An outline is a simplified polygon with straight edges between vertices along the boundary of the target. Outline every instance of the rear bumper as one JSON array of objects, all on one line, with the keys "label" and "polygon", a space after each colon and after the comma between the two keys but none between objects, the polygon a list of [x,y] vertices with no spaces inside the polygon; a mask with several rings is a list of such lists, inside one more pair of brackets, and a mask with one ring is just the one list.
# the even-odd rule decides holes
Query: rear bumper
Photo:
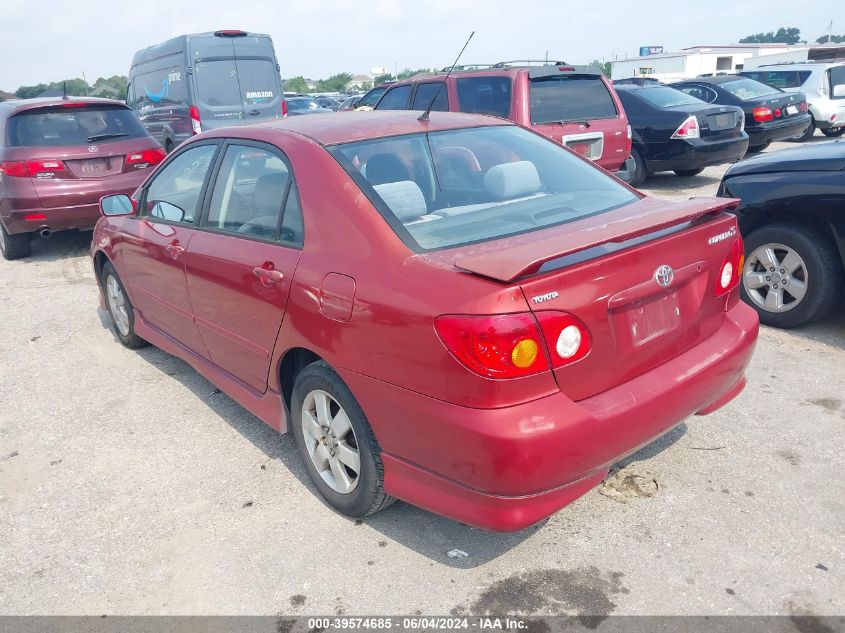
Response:
[{"label": "rear bumper", "polygon": [[651,143],[645,145],[647,163],[650,172],[700,169],[708,166],[726,163],[732,163],[741,159],[747,151],[749,140],[748,136],[743,133],[741,137],[712,141],[699,139],[685,140],[678,139],[663,143]]},{"label": "rear bumper", "polygon": [[[360,402],[381,444],[385,471],[386,492],[411,503],[468,524],[491,530],[510,531],[522,529],[547,517],[599,484],[613,463],[654,440],[692,414],[711,412],[740,392],[758,333],[758,317],[752,309],[740,302],[726,313],[722,327],[710,338],[650,372],[593,397],[575,403],[560,393],[506,409],[471,409],[440,401],[350,372],[340,372]],[[396,411],[407,412],[397,419]]]},{"label": "rear bumper", "polygon": [[[38,208],[15,210],[11,212],[9,217],[2,219],[9,234],[35,232],[45,228],[55,231],[74,229],[88,230],[93,228],[100,216],[98,205],[80,205],[61,208],[47,209]],[[38,219],[27,220],[28,215]]]},{"label": "rear bumper", "polygon": [[845,126],[845,101],[838,99],[825,99],[811,104],[811,111],[816,122],[816,126],[820,129],[835,129]]},{"label": "rear bumper", "polygon": [[795,137],[799,135],[805,131],[811,122],[811,118],[809,114],[805,114],[785,121],[770,122],[757,125],[752,128],[746,128],[746,132],[749,137],[751,146],[758,146]]}]

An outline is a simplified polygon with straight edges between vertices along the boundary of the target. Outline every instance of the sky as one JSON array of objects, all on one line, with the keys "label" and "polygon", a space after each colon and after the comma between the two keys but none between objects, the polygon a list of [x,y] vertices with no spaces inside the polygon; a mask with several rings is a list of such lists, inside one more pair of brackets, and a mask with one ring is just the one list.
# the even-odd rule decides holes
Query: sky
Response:
[{"label": "sky", "polygon": [[338,72],[368,75],[375,66],[396,69],[450,66],[472,30],[476,33],[461,62],[492,63],[507,59],[548,58],[575,64],[637,55],[640,46],[663,46],[667,51],[695,45],[730,44],[751,33],[773,31],[782,26],[797,26],[806,40],[812,41],[827,31],[828,21],[833,20],[833,34],[845,34],[845,3],[840,0],[723,0],[719,2],[638,0],[590,2],[565,0],[367,0],[356,2],[349,0],[144,0],[140,2],[105,0],[19,2],[1,0],[0,9],[0,90],[13,91],[22,86],[84,76],[91,84],[100,76],[127,75],[134,51],[177,35],[232,28],[271,34],[284,78],[300,75],[317,80]]}]

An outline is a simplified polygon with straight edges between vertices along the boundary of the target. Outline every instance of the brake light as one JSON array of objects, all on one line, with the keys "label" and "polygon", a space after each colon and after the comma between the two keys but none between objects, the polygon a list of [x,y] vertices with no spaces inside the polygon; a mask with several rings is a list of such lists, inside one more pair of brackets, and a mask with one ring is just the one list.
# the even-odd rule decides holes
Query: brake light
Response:
[{"label": "brake light", "polygon": [[281,104],[281,109],[282,117],[286,117],[288,114],[288,107],[285,99],[282,99]]},{"label": "brake light", "polygon": [[192,131],[193,134],[199,134],[202,132],[201,121],[200,113],[196,105],[191,105],[189,109],[189,113],[191,121]]},{"label": "brake light", "polygon": [[28,177],[29,175],[25,162],[21,161],[8,161],[4,162],[0,162],[0,173],[13,177]]},{"label": "brake light", "polygon": [[215,36],[222,37],[240,37],[248,35],[245,31],[239,30],[229,29],[224,30],[219,30],[213,33]]},{"label": "brake light", "polygon": [[591,335],[586,326],[574,316],[562,312],[543,311],[535,313],[542,331],[549,350],[552,367],[557,368],[573,363],[587,356],[591,349]]},{"label": "brake light", "polygon": [[542,343],[542,334],[533,314],[529,313],[481,316],[467,315],[444,315],[435,319],[435,330],[446,348],[461,363],[476,374],[489,378],[515,378],[534,374],[550,369]]},{"label": "brake light", "polygon": [[126,160],[126,165],[138,168],[145,168],[156,165],[163,161],[166,156],[166,152],[160,148],[154,148],[128,154]]},{"label": "brake light", "polygon": [[736,288],[739,282],[744,261],[744,249],[742,239],[738,238],[731,245],[719,270],[714,287],[714,293],[717,298],[724,295]]},{"label": "brake light", "polygon": [[64,171],[65,167],[62,161],[49,159],[42,160],[32,160],[26,162],[27,171],[29,172],[30,177],[37,178],[43,178],[50,177],[59,171]]},{"label": "brake light", "polygon": [[671,138],[676,139],[681,139],[700,138],[700,131],[697,119],[695,115],[690,115],[673,134]]},{"label": "brake light", "polygon": [[753,108],[752,113],[754,119],[759,122],[763,122],[772,121],[774,117],[772,110],[766,106],[758,106]]},{"label": "brake light", "polygon": [[804,112],[806,112],[808,110],[808,106],[806,101],[802,101],[799,105],[799,111]]},{"label": "brake light", "polygon": [[782,112],[780,108],[776,108],[773,112],[773,114],[774,118],[778,118],[781,116]]},{"label": "brake light", "polygon": [[561,66],[557,69],[561,72],[573,72],[576,70],[572,67],[568,66]]},{"label": "brake light", "polygon": [[630,124],[628,124],[627,127],[626,148],[625,153],[626,157],[630,155],[632,148],[632,129]]}]

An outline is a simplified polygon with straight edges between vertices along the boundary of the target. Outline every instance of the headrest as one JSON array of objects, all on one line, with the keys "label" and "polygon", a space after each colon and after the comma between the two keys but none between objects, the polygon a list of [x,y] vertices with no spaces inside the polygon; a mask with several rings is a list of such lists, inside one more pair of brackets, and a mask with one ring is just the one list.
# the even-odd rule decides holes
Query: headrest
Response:
[{"label": "headrest", "polygon": [[498,164],[490,168],[484,176],[484,183],[488,192],[498,200],[503,200],[526,196],[539,192],[541,187],[540,179],[536,168],[531,161],[518,161],[516,162]]},{"label": "headrest", "polygon": [[278,172],[261,175],[256,181],[254,193],[254,199],[257,207],[262,214],[276,214],[281,208],[282,201],[288,182],[289,176],[287,172]]},{"label": "headrest", "polygon": [[419,218],[427,213],[427,208],[424,196],[418,185],[412,181],[405,180],[400,182],[387,183],[373,186],[375,190],[398,219],[404,223]]},{"label": "headrest", "polygon": [[378,185],[403,181],[407,181],[410,175],[408,168],[403,161],[394,154],[386,153],[382,153],[371,156],[366,164],[366,177],[373,186]]}]

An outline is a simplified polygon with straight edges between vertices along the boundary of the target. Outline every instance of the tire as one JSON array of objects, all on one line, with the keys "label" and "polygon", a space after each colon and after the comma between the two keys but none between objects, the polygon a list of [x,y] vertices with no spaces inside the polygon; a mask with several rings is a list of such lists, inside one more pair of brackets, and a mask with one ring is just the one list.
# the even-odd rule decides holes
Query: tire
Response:
[{"label": "tire", "polygon": [[[754,230],[745,240],[746,260],[742,273],[741,293],[743,299],[757,311],[762,322],[775,327],[790,328],[801,326],[824,316],[834,309],[842,292],[845,276],[838,251],[828,236],[811,228],[796,224],[774,224]],[[786,271],[786,277],[780,278],[780,270]]]},{"label": "tire", "polygon": [[760,145],[749,146],[747,152],[750,153],[757,153],[761,152],[769,147],[770,141]]},{"label": "tire", "polygon": [[816,130],[815,120],[811,118],[810,124],[806,130],[801,134],[788,140],[795,142],[803,142],[807,141],[813,137]]},{"label": "tire", "polygon": [[839,137],[845,134],[845,126],[837,128],[831,129],[822,129],[821,131],[826,137],[833,138]]},{"label": "tire", "polygon": [[10,235],[0,223],[0,254],[7,260],[14,260],[28,257],[31,253],[31,235],[27,233]]},{"label": "tire", "polygon": [[120,342],[127,348],[136,349],[148,345],[147,341],[137,336],[134,331],[135,320],[134,309],[116,272],[111,262],[105,262],[101,274],[101,286],[106,299],[106,303],[113,330]]},{"label": "tire", "polygon": [[[391,505],[396,500],[384,492],[384,473],[380,448],[362,410],[351,392],[336,373],[322,360],[304,367],[297,376],[293,388],[291,414],[292,432],[301,458],[311,480],[327,503],[342,514],[356,518],[368,516]],[[357,452],[358,472],[344,464],[356,462],[350,456]],[[320,413],[322,403],[327,403],[328,416]],[[318,471],[319,461],[325,466]],[[341,413],[346,413],[345,423]]]},{"label": "tire", "polygon": [[632,148],[630,157],[625,161],[624,168],[616,173],[619,178],[628,184],[633,187],[637,187],[643,183],[648,176],[648,167],[638,150]]},{"label": "tire", "polygon": [[693,177],[703,172],[704,171],[703,167],[698,169],[678,170],[674,170],[675,174],[680,177]]}]

